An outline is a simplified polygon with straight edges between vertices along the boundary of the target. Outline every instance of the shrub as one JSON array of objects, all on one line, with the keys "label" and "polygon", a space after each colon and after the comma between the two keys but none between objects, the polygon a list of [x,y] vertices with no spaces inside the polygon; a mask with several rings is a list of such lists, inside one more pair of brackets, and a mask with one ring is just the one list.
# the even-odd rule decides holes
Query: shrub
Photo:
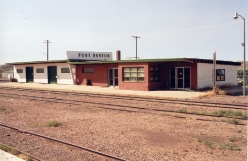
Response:
[{"label": "shrub", "polygon": [[204,141],[204,145],[212,149],[216,148],[215,147],[213,142],[209,141]]},{"label": "shrub", "polygon": [[235,119],[233,119],[228,122],[235,125],[239,124],[239,121]]},{"label": "shrub", "polygon": [[46,126],[47,125],[49,127],[57,127],[61,125],[62,123],[57,121],[53,121],[55,120],[47,122]]},{"label": "shrub", "polygon": [[179,109],[178,112],[183,113],[187,113],[187,110],[185,109]]},{"label": "shrub", "polygon": [[227,149],[232,151],[237,150],[241,150],[241,149],[238,145],[231,143],[224,143],[219,145],[220,147],[220,149]]}]

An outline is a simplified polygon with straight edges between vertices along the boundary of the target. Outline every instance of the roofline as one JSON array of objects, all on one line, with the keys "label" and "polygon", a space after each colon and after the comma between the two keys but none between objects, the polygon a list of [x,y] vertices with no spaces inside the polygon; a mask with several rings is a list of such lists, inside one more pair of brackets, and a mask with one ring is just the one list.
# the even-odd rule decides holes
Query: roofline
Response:
[{"label": "roofline", "polygon": [[55,60],[41,61],[37,61],[23,62],[17,62],[7,63],[5,64],[13,65],[17,65],[32,64],[38,64],[53,63],[66,63],[69,61],[65,59],[66,60]]},{"label": "roofline", "polygon": [[68,62],[68,64],[75,64],[73,65],[82,64],[110,64],[127,63],[137,63],[154,62],[182,62],[180,61],[187,62],[193,62],[190,60],[188,60],[184,58],[173,58],[171,59],[139,59],[135,60],[137,59],[131,60],[120,60],[104,61],[82,61],[74,62],[76,61],[72,62]]},{"label": "roofline", "polygon": [[[64,60],[57,60],[39,61],[21,62],[5,63],[7,64],[12,65],[16,65],[33,64],[37,64],[56,63],[66,63],[74,65],[85,64],[110,64],[129,63],[140,63],[159,62],[180,62],[199,63],[204,63],[213,64],[213,60],[211,59],[207,59],[189,58],[171,58],[167,59],[145,59],[119,60],[113,60],[111,61],[107,60],[99,61],[87,61],[89,60],[83,61],[70,61],[66,59]],[[216,60],[216,64],[228,65],[241,66],[241,62],[228,61],[220,60]]]},{"label": "roofline", "polygon": [[[241,63],[240,62],[228,61],[220,60],[216,60],[216,64],[228,65],[241,66]],[[192,61],[193,62],[200,63],[204,63],[213,64],[213,60],[211,59],[205,59],[191,58],[185,58]]]}]

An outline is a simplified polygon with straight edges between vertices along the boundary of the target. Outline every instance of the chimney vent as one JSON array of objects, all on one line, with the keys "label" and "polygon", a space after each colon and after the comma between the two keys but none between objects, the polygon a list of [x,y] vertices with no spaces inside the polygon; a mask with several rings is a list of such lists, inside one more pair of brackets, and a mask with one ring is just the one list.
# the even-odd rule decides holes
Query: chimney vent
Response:
[{"label": "chimney vent", "polygon": [[116,60],[121,60],[121,52],[122,51],[118,50],[116,52]]}]

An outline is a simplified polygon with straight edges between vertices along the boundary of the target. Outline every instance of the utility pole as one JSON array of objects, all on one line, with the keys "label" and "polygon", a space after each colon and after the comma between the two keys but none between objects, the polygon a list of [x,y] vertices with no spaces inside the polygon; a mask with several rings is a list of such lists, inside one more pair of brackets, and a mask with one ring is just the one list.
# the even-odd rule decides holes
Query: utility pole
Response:
[{"label": "utility pole", "polygon": [[136,39],[136,60],[137,58],[137,38],[142,38],[138,36],[130,36]]},{"label": "utility pole", "polygon": [[48,41],[50,40],[45,40],[45,42],[43,43],[47,43],[47,62],[49,58],[49,47],[48,43],[52,43]]},{"label": "utility pole", "polygon": [[215,93],[216,91],[216,50],[213,54],[213,89]]}]

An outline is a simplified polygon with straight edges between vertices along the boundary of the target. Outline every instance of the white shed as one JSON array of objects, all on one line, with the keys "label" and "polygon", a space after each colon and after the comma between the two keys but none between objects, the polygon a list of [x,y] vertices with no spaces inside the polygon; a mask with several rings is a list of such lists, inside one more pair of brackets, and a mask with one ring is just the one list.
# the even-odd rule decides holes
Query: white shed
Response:
[{"label": "white shed", "polygon": [[9,79],[14,77],[14,70],[10,70],[2,72],[2,79]]}]

